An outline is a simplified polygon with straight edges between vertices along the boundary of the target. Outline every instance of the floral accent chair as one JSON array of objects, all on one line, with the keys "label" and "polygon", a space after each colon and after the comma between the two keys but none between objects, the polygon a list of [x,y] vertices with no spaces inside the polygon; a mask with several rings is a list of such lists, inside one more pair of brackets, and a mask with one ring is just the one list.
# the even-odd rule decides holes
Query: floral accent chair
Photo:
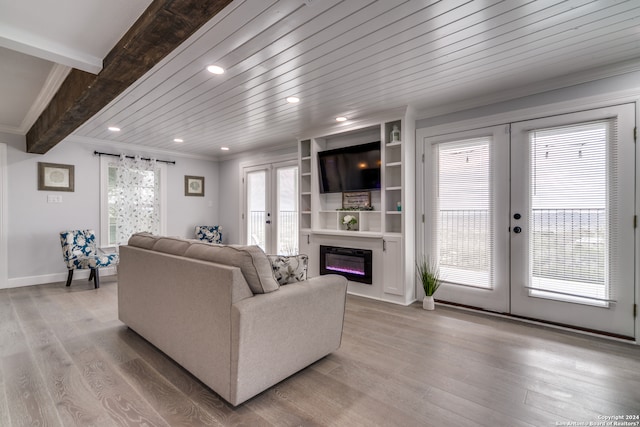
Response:
[{"label": "floral accent chair", "polygon": [[195,226],[195,232],[196,238],[203,241],[211,243],[220,244],[222,243],[222,226]]},{"label": "floral accent chair", "polygon": [[308,260],[308,256],[303,254],[288,256],[280,255],[267,255],[272,267],[277,282],[281,285],[303,281],[307,279]]},{"label": "floral accent chair", "polygon": [[62,248],[63,257],[68,269],[68,276],[66,286],[70,286],[73,276],[74,269],[91,269],[89,281],[94,280],[94,287],[99,289],[99,268],[118,264],[118,254],[114,253],[106,254],[102,253],[98,253],[95,240],[95,231],[90,230],[75,230],[65,231],[60,233],[60,240]]}]

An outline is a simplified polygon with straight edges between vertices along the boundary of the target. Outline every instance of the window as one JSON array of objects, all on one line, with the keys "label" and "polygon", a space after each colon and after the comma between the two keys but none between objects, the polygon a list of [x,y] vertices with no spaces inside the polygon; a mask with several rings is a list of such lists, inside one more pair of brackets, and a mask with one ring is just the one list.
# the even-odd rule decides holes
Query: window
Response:
[{"label": "window", "polygon": [[166,234],[166,165],[161,163],[145,161],[138,158],[132,159],[122,157],[118,158],[103,156],[101,160],[101,247],[117,246],[126,243],[131,235],[137,232],[147,231],[156,234]]},{"label": "window", "polygon": [[437,186],[436,190],[437,198],[434,215],[436,226],[438,263],[442,273],[448,282],[457,284],[487,288],[492,288],[492,252],[491,208],[492,204],[490,152],[490,137],[479,138],[434,144],[438,175],[434,182]]},{"label": "window", "polygon": [[531,231],[530,248],[530,270],[532,295],[585,303],[607,305],[606,301],[610,298],[607,253],[609,244],[616,245],[615,236],[608,227],[610,223],[615,223],[616,211],[609,208],[615,205],[615,200],[617,185],[615,150],[616,146],[613,119],[559,127],[529,131],[531,166],[530,176],[531,214],[529,227]]}]

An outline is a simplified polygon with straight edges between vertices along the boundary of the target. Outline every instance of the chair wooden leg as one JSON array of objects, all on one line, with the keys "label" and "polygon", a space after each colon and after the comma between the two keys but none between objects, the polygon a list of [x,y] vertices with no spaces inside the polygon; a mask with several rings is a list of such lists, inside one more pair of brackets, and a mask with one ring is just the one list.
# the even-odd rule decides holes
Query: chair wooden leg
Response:
[{"label": "chair wooden leg", "polygon": [[99,280],[99,271],[96,267],[96,269],[92,269],[93,276],[94,282],[94,288],[96,289],[100,287]]},{"label": "chair wooden leg", "polygon": [[88,281],[89,281],[93,280],[94,276],[94,274],[95,270],[93,269],[90,270],[90,275],[88,279]]},{"label": "chair wooden leg", "polygon": [[68,275],[66,283],[66,286],[69,287],[71,283],[73,275],[74,270],[73,269],[69,269],[68,271]]}]

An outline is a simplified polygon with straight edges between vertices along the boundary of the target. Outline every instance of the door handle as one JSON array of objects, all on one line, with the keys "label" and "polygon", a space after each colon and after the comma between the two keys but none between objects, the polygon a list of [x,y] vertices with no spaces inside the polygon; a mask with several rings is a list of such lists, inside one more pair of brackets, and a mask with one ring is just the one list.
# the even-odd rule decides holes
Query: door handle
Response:
[{"label": "door handle", "polygon": [[513,228],[514,233],[518,234],[522,232],[522,228],[518,226],[517,226]]},{"label": "door handle", "polygon": [[267,224],[271,224],[271,220],[267,220],[266,223]]}]

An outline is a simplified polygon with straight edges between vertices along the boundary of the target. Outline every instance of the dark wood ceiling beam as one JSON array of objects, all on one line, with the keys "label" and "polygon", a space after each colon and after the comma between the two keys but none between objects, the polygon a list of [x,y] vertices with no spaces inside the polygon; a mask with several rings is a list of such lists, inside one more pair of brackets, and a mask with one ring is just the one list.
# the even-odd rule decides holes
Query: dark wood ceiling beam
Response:
[{"label": "dark wood ceiling beam", "polygon": [[72,70],[48,105],[26,135],[27,152],[32,153],[44,154],[56,145],[94,115],[159,62],[233,0],[154,0],[135,23],[104,59],[102,71],[96,75],[75,69]]}]

